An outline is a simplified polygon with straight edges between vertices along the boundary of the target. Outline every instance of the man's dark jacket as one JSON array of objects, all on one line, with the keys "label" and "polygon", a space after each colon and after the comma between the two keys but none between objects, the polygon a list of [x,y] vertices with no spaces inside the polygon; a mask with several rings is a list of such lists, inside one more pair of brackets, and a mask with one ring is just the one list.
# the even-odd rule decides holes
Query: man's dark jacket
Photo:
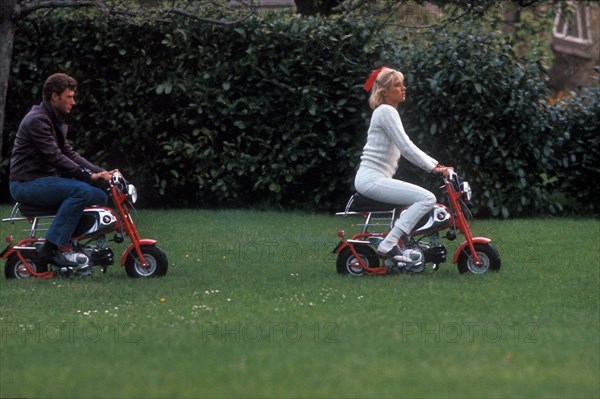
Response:
[{"label": "man's dark jacket", "polygon": [[10,174],[10,180],[23,182],[30,181],[41,177],[54,176],[72,177],[80,180],[89,181],[92,172],[100,172],[104,170],[93,164],[75,152],[67,140],[68,126],[52,107],[48,101],[44,101],[39,105],[33,106],[30,112],[25,116],[20,125],[15,139],[11,157]]}]

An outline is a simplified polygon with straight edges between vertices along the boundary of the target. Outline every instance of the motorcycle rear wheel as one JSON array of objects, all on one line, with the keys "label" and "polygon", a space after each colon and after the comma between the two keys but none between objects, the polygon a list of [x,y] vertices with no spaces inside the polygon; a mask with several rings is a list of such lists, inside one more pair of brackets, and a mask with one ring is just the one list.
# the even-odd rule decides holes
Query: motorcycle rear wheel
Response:
[{"label": "motorcycle rear wheel", "polygon": [[[349,274],[355,276],[362,276],[365,274],[365,270],[361,266],[349,247],[345,247],[338,255],[336,263],[337,272],[340,274]],[[379,267],[379,258],[374,249],[366,245],[354,245],[354,248],[367,267],[372,268]]]},{"label": "motorcycle rear wheel", "polygon": [[163,276],[167,273],[168,267],[168,262],[166,254],[158,247],[154,245],[149,246],[142,246],[141,249],[143,256],[148,263],[148,267],[143,267],[135,251],[132,250],[125,263],[125,269],[128,276],[134,278],[146,278]]},{"label": "motorcycle rear wheel", "polygon": [[483,274],[489,271],[498,271],[501,266],[501,259],[498,251],[490,244],[475,243],[474,246],[476,252],[482,264],[478,265],[472,260],[471,253],[469,246],[464,248],[459,257],[457,263],[458,269],[461,274],[469,272],[475,274]]},{"label": "motorcycle rear wheel", "polygon": [[[25,264],[20,260],[16,253],[13,253],[7,260],[5,264],[5,277],[8,279],[24,279],[29,278],[34,276],[26,269]],[[47,271],[47,268],[40,267],[36,265],[37,257],[38,256],[24,255],[26,261],[36,273],[39,273]]]}]

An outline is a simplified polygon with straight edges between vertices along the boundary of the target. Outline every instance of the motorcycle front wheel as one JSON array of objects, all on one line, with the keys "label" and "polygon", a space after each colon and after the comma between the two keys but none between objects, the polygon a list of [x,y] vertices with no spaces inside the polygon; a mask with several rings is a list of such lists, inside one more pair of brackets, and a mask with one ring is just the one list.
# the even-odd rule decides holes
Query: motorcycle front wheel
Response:
[{"label": "motorcycle front wheel", "polygon": [[[25,265],[19,258],[15,252],[7,260],[5,266],[5,277],[8,279],[24,279],[29,278],[34,276],[27,270]],[[36,264],[37,256],[25,255],[25,260],[36,273],[46,272],[47,268],[40,267]]]},{"label": "motorcycle front wheel", "polygon": [[167,272],[168,268],[168,263],[166,254],[158,247],[154,245],[149,246],[142,246],[141,249],[143,255],[149,266],[144,267],[139,260],[137,253],[133,249],[127,258],[125,264],[125,269],[128,276],[134,278],[144,278],[164,276]]},{"label": "motorcycle front wheel", "polygon": [[[341,274],[349,274],[355,276],[361,276],[365,274],[365,270],[361,266],[358,260],[349,247],[345,247],[338,255],[336,263],[337,272]],[[379,267],[379,258],[374,250],[370,247],[366,245],[354,245],[354,248],[362,261],[364,262],[367,267],[372,268]]]},{"label": "motorcycle front wheel", "polygon": [[476,252],[481,262],[478,266],[472,258],[470,249],[468,246],[464,248],[459,257],[457,263],[458,269],[461,274],[469,272],[475,274],[483,274],[489,271],[498,271],[501,266],[501,260],[498,251],[490,244],[475,243],[474,246]]}]

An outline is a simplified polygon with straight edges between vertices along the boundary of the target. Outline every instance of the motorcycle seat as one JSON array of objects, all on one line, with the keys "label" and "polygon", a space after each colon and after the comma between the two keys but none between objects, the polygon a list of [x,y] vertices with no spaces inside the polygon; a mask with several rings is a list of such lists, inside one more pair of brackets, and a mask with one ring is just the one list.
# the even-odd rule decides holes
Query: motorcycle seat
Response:
[{"label": "motorcycle seat", "polygon": [[37,205],[27,204],[19,202],[18,207],[21,214],[26,217],[54,216],[58,211],[58,207],[51,208],[41,207]]},{"label": "motorcycle seat", "polygon": [[346,208],[346,212],[376,212],[398,210],[402,209],[404,207],[402,205],[386,203],[374,200],[357,192],[351,196],[347,204]]}]

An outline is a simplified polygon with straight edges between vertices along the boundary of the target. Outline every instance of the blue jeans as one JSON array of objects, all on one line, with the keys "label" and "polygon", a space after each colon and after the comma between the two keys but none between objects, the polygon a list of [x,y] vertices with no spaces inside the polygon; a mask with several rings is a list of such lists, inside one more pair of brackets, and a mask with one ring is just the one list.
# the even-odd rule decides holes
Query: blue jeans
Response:
[{"label": "blue jeans", "polygon": [[59,247],[65,246],[69,241],[79,221],[85,207],[93,205],[105,206],[108,200],[107,195],[100,189],[81,181],[59,177],[43,177],[27,182],[9,181],[9,187],[11,195],[16,201],[45,208],[58,208],[55,218],[47,231],[46,239]]}]

